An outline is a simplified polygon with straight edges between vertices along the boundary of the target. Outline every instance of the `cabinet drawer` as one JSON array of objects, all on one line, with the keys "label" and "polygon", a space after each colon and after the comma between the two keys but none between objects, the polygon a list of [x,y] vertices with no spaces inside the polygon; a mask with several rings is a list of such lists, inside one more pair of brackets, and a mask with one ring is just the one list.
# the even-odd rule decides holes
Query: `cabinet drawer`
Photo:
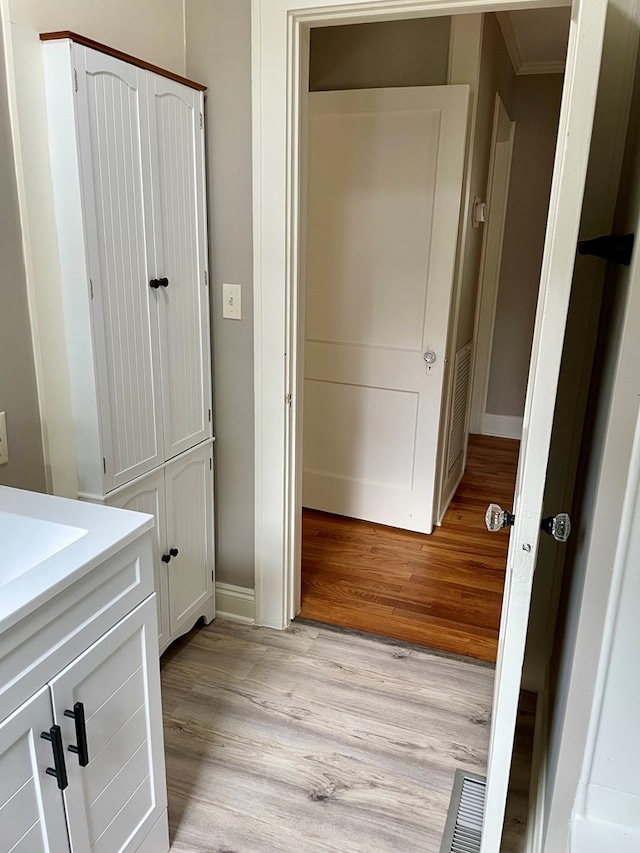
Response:
[{"label": "cabinet drawer", "polygon": [[66,666],[79,654],[151,594],[154,588],[151,549],[151,531],[147,533],[40,607],[27,619],[0,635],[0,720],[6,716],[40,688],[42,684]]}]

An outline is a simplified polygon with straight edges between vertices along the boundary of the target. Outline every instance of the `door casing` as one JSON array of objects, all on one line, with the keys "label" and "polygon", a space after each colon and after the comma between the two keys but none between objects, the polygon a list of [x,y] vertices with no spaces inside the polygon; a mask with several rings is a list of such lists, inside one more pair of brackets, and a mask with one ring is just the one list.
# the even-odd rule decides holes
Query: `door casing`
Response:
[{"label": "door casing", "polygon": [[[299,610],[300,588],[303,382],[304,250],[306,181],[303,154],[306,149],[307,99],[310,32],[311,27],[448,15],[471,14],[572,5],[566,0],[387,0],[378,3],[368,0],[268,0],[268,16],[262,21],[263,0],[252,0],[253,208],[254,269],[255,512],[255,623],[283,630]],[[272,63],[279,65],[280,79],[287,80],[286,91],[276,92],[271,81],[262,74],[262,45],[268,39]],[[263,114],[280,128],[286,128],[286,144],[277,134],[262,135]],[[279,169],[262,170],[265,157],[278,162]],[[263,213],[268,204],[269,216]]]}]

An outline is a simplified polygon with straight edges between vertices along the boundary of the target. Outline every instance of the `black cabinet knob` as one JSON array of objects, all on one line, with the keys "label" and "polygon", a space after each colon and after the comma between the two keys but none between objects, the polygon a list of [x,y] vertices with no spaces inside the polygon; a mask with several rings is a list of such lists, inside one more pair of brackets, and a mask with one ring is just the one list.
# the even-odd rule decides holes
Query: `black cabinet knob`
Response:
[{"label": "black cabinet knob", "polygon": [[171,548],[169,552],[172,558],[173,557],[177,557],[179,553],[178,549],[176,548]]},{"label": "black cabinet knob", "polygon": [[162,559],[162,562],[167,563],[169,563],[171,560],[171,556],[168,554],[164,554],[161,559]]},{"label": "black cabinet knob", "polygon": [[166,288],[169,284],[168,278],[164,277],[158,280],[159,282],[159,286]]},{"label": "black cabinet knob", "polygon": [[151,279],[149,283],[151,288],[156,289],[160,288],[160,281],[157,279]]}]

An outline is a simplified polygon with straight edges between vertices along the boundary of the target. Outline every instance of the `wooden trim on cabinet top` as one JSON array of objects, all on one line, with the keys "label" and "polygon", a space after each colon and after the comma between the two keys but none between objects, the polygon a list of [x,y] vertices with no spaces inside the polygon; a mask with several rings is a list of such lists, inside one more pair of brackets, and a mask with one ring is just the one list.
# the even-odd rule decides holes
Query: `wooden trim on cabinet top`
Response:
[{"label": "wooden trim on cabinet top", "polygon": [[207,86],[193,81],[141,59],[86,37],[70,31],[40,33],[40,41],[47,41],[69,39],[77,43],[106,54],[175,81],[179,83],[200,91],[206,91]]}]

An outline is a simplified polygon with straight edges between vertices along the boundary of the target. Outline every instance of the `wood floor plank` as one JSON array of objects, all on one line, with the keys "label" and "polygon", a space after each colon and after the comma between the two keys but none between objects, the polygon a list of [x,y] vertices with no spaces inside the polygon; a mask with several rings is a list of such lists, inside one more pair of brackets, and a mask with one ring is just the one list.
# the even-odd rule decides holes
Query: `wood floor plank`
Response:
[{"label": "wood floor plank", "polygon": [[303,512],[302,579],[302,617],[324,623],[377,633],[395,639],[427,644],[433,648],[495,662],[508,541],[508,533],[489,534],[484,524],[484,513],[489,502],[498,502],[511,509],[519,448],[518,441],[471,435],[466,472],[441,525],[430,536],[312,510]]},{"label": "wood floor plank", "polygon": [[[455,771],[458,767],[474,772],[485,773],[494,669],[482,663],[435,654],[426,649],[302,623],[281,631],[217,621],[182,638],[164,655],[161,668],[171,848],[172,853],[408,853],[438,853]],[[503,853],[521,853],[526,805],[526,760],[513,763],[518,767],[517,797],[510,809]]]}]

